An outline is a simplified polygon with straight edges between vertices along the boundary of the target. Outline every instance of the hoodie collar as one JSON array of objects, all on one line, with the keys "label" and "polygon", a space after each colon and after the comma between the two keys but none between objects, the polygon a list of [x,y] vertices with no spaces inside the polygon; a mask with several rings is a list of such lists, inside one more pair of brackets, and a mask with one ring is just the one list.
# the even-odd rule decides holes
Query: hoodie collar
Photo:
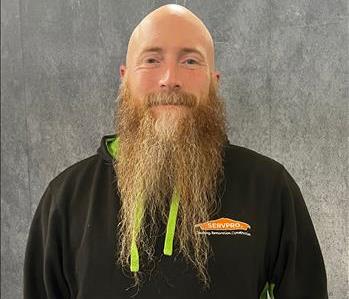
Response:
[{"label": "hoodie collar", "polygon": [[97,152],[106,163],[111,164],[114,158],[115,152],[115,141],[117,137],[117,135],[115,134],[108,134],[103,136],[102,136],[99,147],[98,146]]}]

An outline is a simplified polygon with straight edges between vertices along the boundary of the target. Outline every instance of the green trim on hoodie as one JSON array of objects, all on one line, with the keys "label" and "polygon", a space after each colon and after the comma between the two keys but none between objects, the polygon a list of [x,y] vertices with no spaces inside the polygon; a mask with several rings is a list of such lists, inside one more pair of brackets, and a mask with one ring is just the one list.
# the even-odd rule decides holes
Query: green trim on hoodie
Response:
[{"label": "green trim on hoodie", "polygon": [[111,137],[112,138],[107,138],[106,141],[107,149],[110,154],[113,158],[116,158],[117,152],[118,152],[119,138]]}]

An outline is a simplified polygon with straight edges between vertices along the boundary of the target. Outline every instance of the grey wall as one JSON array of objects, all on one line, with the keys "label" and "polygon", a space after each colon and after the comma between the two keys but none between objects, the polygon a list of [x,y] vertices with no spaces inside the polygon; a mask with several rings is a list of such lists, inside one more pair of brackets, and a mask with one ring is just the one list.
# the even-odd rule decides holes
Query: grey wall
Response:
[{"label": "grey wall", "polygon": [[[348,9],[346,0],[242,0],[228,1],[197,0],[178,2],[192,10],[206,23],[215,40],[217,69],[222,73],[221,93],[226,99],[232,130],[229,137],[232,143],[249,147],[273,158],[284,164],[300,186],[313,221],[322,249],[328,275],[329,294],[332,299],[348,298],[348,70]],[[67,166],[95,153],[102,134],[113,133],[113,114],[116,90],[119,84],[118,67],[125,53],[129,36],[135,26],[147,13],[165,3],[165,1],[61,0],[2,0],[2,33],[1,42],[2,58],[1,185],[1,289],[3,298],[21,298],[23,258],[29,226],[39,200],[49,181]]]}]

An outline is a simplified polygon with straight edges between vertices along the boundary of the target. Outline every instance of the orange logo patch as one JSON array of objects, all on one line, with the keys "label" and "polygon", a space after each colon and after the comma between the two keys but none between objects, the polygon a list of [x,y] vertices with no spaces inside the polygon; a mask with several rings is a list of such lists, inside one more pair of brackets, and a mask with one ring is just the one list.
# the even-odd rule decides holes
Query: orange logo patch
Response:
[{"label": "orange logo patch", "polygon": [[218,219],[209,221],[202,223],[196,224],[195,227],[199,227],[201,230],[206,231],[230,231],[241,230],[245,231],[251,228],[249,224],[244,222],[239,221],[228,218],[220,218]]}]

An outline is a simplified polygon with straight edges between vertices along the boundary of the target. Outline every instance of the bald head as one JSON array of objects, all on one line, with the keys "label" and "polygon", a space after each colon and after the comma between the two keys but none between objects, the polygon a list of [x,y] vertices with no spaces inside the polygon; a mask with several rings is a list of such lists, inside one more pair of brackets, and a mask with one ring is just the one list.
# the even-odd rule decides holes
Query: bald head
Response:
[{"label": "bald head", "polygon": [[127,83],[129,89],[137,104],[141,104],[147,94],[155,92],[176,90],[189,93],[199,98],[207,98],[211,84],[216,88],[220,74],[215,70],[214,51],[214,43],[208,30],[201,20],[185,7],[175,4],[169,4],[160,7],[148,14],[136,27],[130,37],[126,58],[126,65],[122,64],[119,71],[123,82]]},{"label": "bald head", "polygon": [[[185,7],[175,4],[167,4],[156,9],[143,18],[143,19],[136,27],[132,33],[129,40],[126,58],[126,66],[132,65],[133,60],[137,54],[137,50],[144,44],[146,40],[152,38],[165,39],[171,37],[174,45],[176,42],[176,33],[181,36],[185,36],[188,40],[192,40],[199,45],[206,56],[207,62],[210,70],[215,70],[214,53],[214,43],[210,33],[205,25],[198,17]],[[161,36],[161,34],[167,35],[171,32],[171,36]],[[170,30],[169,31],[161,30],[161,28]]]}]

